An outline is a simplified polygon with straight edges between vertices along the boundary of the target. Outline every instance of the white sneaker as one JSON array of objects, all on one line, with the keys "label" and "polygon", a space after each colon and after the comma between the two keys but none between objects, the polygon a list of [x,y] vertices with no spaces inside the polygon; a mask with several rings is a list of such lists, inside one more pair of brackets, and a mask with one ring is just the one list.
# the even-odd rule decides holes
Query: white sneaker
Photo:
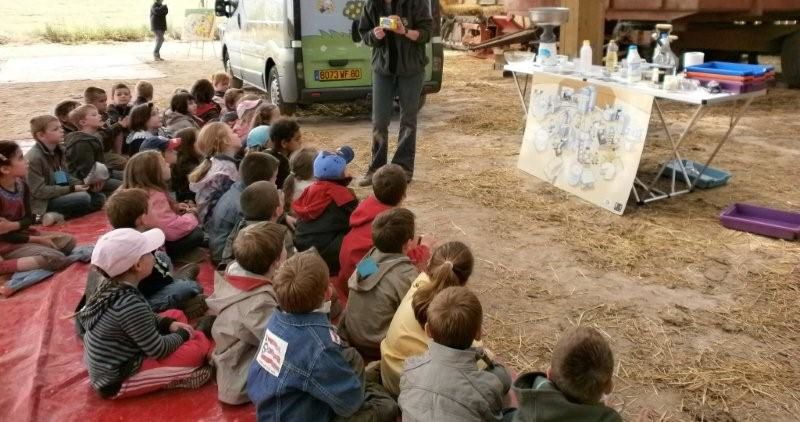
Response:
[{"label": "white sneaker", "polygon": [[65,218],[62,214],[54,212],[48,212],[43,215],[41,221],[42,225],[46,227],[65,222]]}]

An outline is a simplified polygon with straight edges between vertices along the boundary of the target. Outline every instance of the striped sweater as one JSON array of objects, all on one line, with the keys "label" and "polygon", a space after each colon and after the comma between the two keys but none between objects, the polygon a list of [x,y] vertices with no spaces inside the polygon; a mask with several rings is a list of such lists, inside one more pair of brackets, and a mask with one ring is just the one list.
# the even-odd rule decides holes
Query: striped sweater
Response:
[{"label": "striped sweater", "polygon": [[191,336],[186,330],[179,330],[175,333],[169,333],[169,326],[174,320],[156,315],[152,311],[142,294],[134,287],[119,282],[103,279],[95,292],[78,314],[78,320],[85,330],[84,343],[85,348],[84,360],[88,370],[91,386],[103,397],[108,398],[116,395],[125,379],[136,373],[145,357],[160,359],[169,355]]}]

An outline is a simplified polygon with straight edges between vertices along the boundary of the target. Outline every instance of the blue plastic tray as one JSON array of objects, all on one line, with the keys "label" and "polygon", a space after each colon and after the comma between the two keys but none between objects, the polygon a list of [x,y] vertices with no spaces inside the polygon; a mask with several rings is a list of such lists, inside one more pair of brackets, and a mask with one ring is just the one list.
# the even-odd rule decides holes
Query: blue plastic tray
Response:
[{"label": "blue plastic tray", "polygon": [[[689,180],[693,183],[696,188],[707,189],[725,185],[732,176],[729,172],[711,167],[706,168],[699,180],[697,180],[697,175],[703,167],[703,163],[695,162],[691,160],[683,160],[684,167],[687,169]],[[676,175],[676,180],[683,180],[683,172],[676,159],[667,163],[666,170],[662,173],[662,177],[672,177],[672,171],[674,168]],[[690,170],[693,168],[695,171]]]},{"label": "blue plastic tray", "polygon": [[686,71],[691,72],[698,72],[729,76],[744,77],[749,76],[760,77],[774,70],[774,66],[766,65],[757,65],[723,62],[718,62],[709,62],[686,68]]}]

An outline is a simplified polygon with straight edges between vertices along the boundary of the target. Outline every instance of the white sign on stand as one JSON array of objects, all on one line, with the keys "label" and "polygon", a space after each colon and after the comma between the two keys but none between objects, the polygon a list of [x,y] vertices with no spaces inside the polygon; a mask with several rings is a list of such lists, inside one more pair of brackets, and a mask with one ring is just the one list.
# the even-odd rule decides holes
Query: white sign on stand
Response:
[{"label": "white sign on stand", "polygon": [[525,131],[518,164],[520,169],[594,204],[619,215],[623,214],[635,180],[649,125],[654,97],[622,86],[613,87],[544,73],[536,73],[533,77]]}]

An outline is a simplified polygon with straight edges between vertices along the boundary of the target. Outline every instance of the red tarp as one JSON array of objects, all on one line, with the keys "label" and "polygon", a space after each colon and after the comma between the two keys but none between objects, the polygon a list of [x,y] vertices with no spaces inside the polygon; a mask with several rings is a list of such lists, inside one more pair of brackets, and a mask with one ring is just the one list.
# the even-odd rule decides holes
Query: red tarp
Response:
[{"label": "red tarp", "polygon": [[[87,372],[83,363],[83,347],[74,330],[74,320],[70,318],[84,289],[88,264],[76,263],[47,280],[20,292],[8,299],[0,299],[0,420],[17,421],[31,421],[146,420],[150,421],[253,420],[255,411],[252,405],[234,407],[221,404],[217,399],[217,389],[214,380],[199,390],[170,390],[135,398],[116,401],[101,399],[89,386]],[[104,214],[100,212],[71,221],[55,229],[76,236],[79,245],[93,244],[100,235],[110,230]],[[208,296],[213,291],[213,270],[207,262],[202,268],[199,280]]]}]

